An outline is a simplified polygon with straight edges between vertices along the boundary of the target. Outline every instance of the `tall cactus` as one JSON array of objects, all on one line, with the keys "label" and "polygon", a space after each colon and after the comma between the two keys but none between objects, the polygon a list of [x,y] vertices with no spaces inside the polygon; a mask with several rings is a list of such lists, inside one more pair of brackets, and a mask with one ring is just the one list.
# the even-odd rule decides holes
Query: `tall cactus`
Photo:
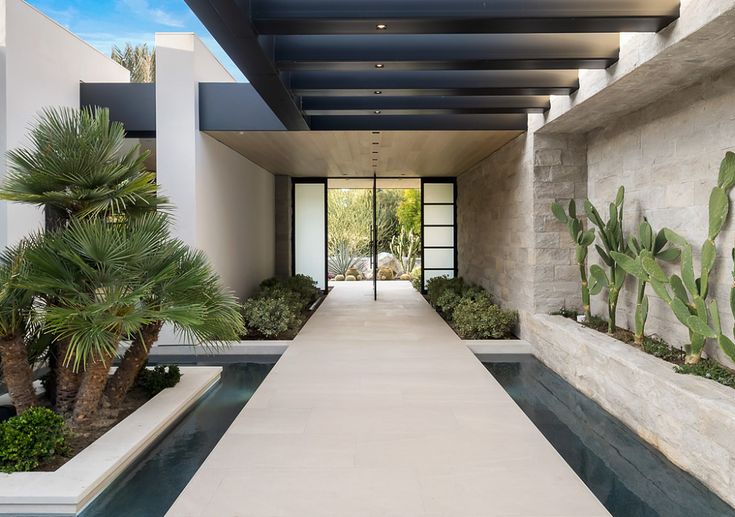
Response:
[{"label": "tall cactus", "polygon": [[623,221],[624,187],[622,186],[618,189],[615,201],[609,204],[609,219],[604,223],[597,210],[589,200],[585,201],[585,210],[590,221],[598,228],[598,234],[603,246],[595,245],[600,256],[609,269],[609,277],[599,265],[591,265],[590,270],[592,281],[590,287],[591,294],[595,295],[601,292],[603,288],[607,288],[608,322],[608,333],[612,334],[616,328],[616,319],[618,299],[626,277],[626,272],[621,266],[617,264],[611,254],[613,252],[624,253],[627,246],[623,233]]},{"label": "tall cactus", "polygon": [[561,222],[566,224],[570,235],[575,244],[575,256],[579,269],[581,280],[581,289],[583,309],[585,318],[589,319],[591,315],[590,306],[590,294],[586,261],[588,254],[588,248],[594,241],[595,235],[593,230],[585,230],[582,222],[577,215],[575,202],[572,198],[569,203],[567,213],[558,201],[551,204],[551,210],[555,217]]},{"label": "tall cactus", "polygon": [[[688,328],[690,340],[685,346],[686,364],[697,364],[701,358],[705,343],[708,338],[717,339],[719,344],[728,355],[735,351],[729,346],[732,342],[721,333],[720,320],[716,300],[707,305],[707,297],[709,293],[709,278],[715,264],[716,254],[715,241],[725,223],[729,210],[729,193],[735,184],[735,153],[728,152],[721,163],[717,186],[712,189],[709,200],[708,236],[702,244],[699,277],[695,274],[692,245],[671,229],[664,229],[667,239],[681,248],[681,277],[675,274],[670,277],[652,278],[650,283],[656,292],[671,308],[677,318]],[[715,328],[709,326],[710,318]]]},{"label": "tall cactus", "polygon": [[639,226],[638,237],[631,235],[628,240],[627,255],[613,250],[610,254],[612,258],[629,274],[637,278],[637,287],[635,321],[634,342],[639,345],[643,343],[645,332],[645,325],[648,313],[648,298],[645,293],[647,285],[650,281],[651,275],[648,270],[653,271],[654,275],[662,280],[666,278],[662,270],[650,262],[657,259],[667,262],[672,262],[678,259],[680,255],[680,250],[670,245],[663,229],[656,234],[645,217]]}]

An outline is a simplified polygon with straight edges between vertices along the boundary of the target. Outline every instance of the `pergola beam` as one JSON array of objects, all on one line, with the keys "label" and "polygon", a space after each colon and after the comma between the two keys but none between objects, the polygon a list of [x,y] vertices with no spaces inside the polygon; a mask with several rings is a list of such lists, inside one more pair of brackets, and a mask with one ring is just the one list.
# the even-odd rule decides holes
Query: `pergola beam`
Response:
[{"label": "pergola beam", "polygon": [[237,2],[233,0],[186,0],[188,5],[251,83],[285,127],[291,130],[308,130],[309,126],[300,109],[297,101],[281,81],[279,72],[270,56],[259,42],[260,37],[250,20],[248,13],[248,0]]},{"label": "pergola beam", "polygon": [[263,34],[374,34],[377,24],[384,24],[392,34],[427,34],[532,33],[656,32],[678,18],[679,2],[674,0],[590,0],[583,2],[572,0],[529,0],[510,2],[480,2],[476,0],[372,0],[368,2],[354,2],[346,0],[252,0],[252,15],[257,30]]},{"label": "pergola beam", "polygon": [[279,69],[284,71],[301,70],[374,70],[378,64],[385,70],[455,70],[607,68],[618,59],[619,37],[617,33],[584,35],[578,34],[487,34],[455,35],[449,34],[415,35],[377,34],[367,35],[293,36],[277,36],[274,40],[274,58]]}]

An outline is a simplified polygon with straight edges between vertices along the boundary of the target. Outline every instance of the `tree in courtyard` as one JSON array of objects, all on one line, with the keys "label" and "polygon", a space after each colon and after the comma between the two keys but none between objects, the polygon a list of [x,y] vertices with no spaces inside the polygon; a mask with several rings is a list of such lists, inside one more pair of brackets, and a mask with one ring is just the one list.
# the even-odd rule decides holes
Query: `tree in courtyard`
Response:
[{"label": "tree in courtyard", "polygon": [[156,68],[155,51],[149,48],[147,44],[132,45],[129,41],[122,49],[116,45],[112,47],[111,56],[112,60],[116,62],[130,71],[130,78],[131,82],[140,83],[150,83],[155,82],[155,72]]},{"label": "tree in courtyard", "polygon": [[[120,402],[136,378],[163,323],[170,323],[194,342],[236,339],[244,330],[236,299],[225,290],[202,254],[191,250],[169,235],[169,217],[156,209],[166,204],[158,194],[153,175],[143,169],[144,158],[137,149],[122,153],[124,132],[120,124],[110,124],[108,110],[58,110],[46,110],[32,133],[29,149],[10,152],[10,174],[0,189],[0,197],[40,205],[54,215],[47,218],[47,231],[28,238],[24,245],[24,266],[11,285],[37,301],[38,306],[29,312],[29,322],[53,339],[51,355],[55,360],[56,410],[72,417],[72,422],[80,427],[90,422],[106,392],[113,406]],[[109,382],[108,370],[123,341],[132,341],[115,377]]]}]

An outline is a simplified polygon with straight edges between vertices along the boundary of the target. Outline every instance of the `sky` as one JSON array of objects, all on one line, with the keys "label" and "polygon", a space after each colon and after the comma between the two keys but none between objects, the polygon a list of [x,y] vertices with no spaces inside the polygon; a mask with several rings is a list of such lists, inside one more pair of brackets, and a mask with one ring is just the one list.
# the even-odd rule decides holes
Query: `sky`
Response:
[{"label": "sky", "polygon": [[146,43],[153,47],[155,32],[195,32],[237,80],[244,81],[244,77],[189,8],[183,0],[26,0],[32,5],[75,34],[109,56],[113,45],[123,46],[127,41],[133,44]]}]

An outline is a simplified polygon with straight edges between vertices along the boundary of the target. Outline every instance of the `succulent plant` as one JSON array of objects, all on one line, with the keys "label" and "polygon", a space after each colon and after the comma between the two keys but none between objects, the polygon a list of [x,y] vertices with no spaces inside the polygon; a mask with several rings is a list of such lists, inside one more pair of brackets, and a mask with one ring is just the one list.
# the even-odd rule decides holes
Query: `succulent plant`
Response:
[{"label": "succulent plant", "polygon": [[345,279],[345,275],[340,274],[336,274],[334,278],[335,281],[344,281]]},{"label": "succulent plant", "polygon": [[346,275],[345,277],[345,281],[356,281],[356,277],[352,275]]},{"label": "succulent plant", "polygon": [[587,319],[591,316],[590,305],[590,294],[586,264],[588,253],[588,248],[594,241],[595,235],[593,230],[585,230],[582,222],[577,216],[575,200],[570,200],[568,207],[568,212],[557,202],[552,203],[551,210],[555,217],[561,222],[567,225],[569,233],[576,246],[575,257],[580,270],[582,302],[584,314]]},{"label": "succulent plant", "polygon": [[657,259],[667,262],[674,262],[680,257],[680,250],[672,245],[669,241],[664,230],[655,233],[649,222],[645,219],[639,226],[638,237],[631,235],[628,240],[627,254],[614,251],[610,252],[611,258],[629,274],[637,278],[637,289],[634,340],[637,345],[642,344],[645,333],[645,325],[648,313],[648,299],[645,293],[647,285],[650,281],[652,272],[659,279],[665,278],[663,271],[651,262]]},{"label": "succulent plant", "polygon": [[611,255],[612,252],[625,253],[627,246],[623,233],[623,221],[624,187],[622,186],[618,189],[615,201],[609,204],[609,217],[607,222],[603,222],[598,211],[590,201],[586,200],[584,204],[586,213],[591,222],[597,227],[602,246],[594,245],[603,261],[608,267],[609,275],[597,264],[590,266],[591,281],[590,286],[590,293],[594,295],[599,294],[603,288],[607,288],[608,322],[608,333],[612,334],[616,328],[616,319],[618,299],[626,277],[626,272],[614,259]]},{"label": "succulent plant", "polygon": [[[686,353],[685,363],[694,364],[699,362],[707,338],[716,339],[719,345],[728,356],[735,359],[735,346],[729,338],[723,335],[716,301],[706,304],[709,291],[709,279],[715,264],[716,254],[715,242],[725,223],[729,210],[729,193],[735,184],[735,153],[728,152],[721,164],[717,184],[711,191],[708,207],[708,234],[702,245],[699,276],[695,272],[692,247],[689,242],[672,230],[664,229],[666,238],[681,249],[680,276],[676,274],[669,276],[655,270],[648,260],[651,267],[650,282],[655,291],[671,308],[678,320],[688,328],[690,341],[684,348]],[[731,292],[731,310],[735,311],[735,293]]]},{"label": "succulent plant", "polygon": [[412,280],[412,276],[404,273],[400,276],[400,280],[407,281]]}]

